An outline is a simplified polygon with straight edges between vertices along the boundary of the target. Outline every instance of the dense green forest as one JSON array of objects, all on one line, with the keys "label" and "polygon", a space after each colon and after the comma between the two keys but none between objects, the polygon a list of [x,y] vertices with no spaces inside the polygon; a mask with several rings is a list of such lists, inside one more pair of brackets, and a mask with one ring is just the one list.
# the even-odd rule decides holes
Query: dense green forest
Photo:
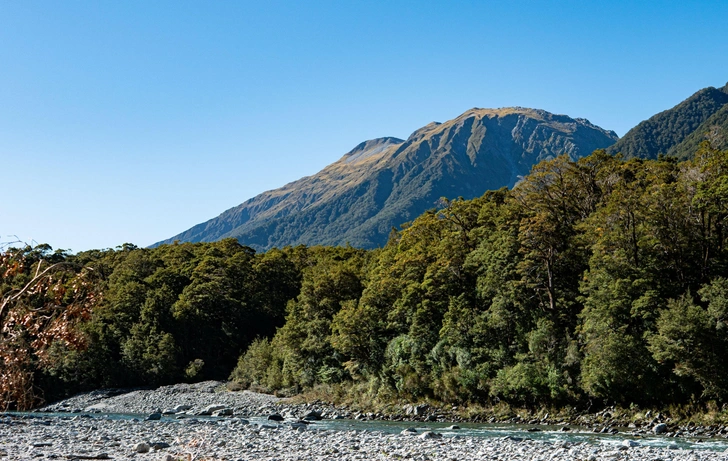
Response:
[{"label": "dense green forest", "polygon": [[391,235],[386,247],[374,250],[334,247],[290,247],[257,253],[231,239],[210,243],[164,245],[150,250],[132,246],[68,255],[45,246],[5,249],[0,260],[0,323],[0,403],[9,408],[25,408],[81,389],[148,385],[229,377],[244,386],[296,392],[321,384],[361,384],[368,398],[484,403],[505,402],[517,405],[569,405],[592,401],[631,405],[663,405],[713,401],[728,402],[728,247],[728,151],[718,151],[705,142],[691,160],[679,162],[673,158],[623,160],[600,151],[574,162],[565,156],[539,163],[515,188],[489,192],[474,200],[444,200],[440,209],[427,212]]}]

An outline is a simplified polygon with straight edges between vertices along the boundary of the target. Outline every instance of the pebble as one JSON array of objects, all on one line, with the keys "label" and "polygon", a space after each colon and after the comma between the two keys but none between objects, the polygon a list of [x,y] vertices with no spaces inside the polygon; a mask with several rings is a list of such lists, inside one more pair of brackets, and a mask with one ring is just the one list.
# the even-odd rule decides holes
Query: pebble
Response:
[{"label": "pebble", "polygon": [[[476,461],[563,460],[582,460],[595,461],[628,459],[634,461],[651,461],[657,459],[677,461],[723,461],[725,454],[717,452],[664,449],[646,446],[627,439],[619,446],[543,441],[506,437],[487,439],[466,436],[444,437],[434,430],[405,436],[374,431],[326,431],[313,428],[294,430],[292,425],[282,425],[263,431],[258,425],[238,423],[237,419],[220,422],[188,419],[179,420],[171,419],[152,424],[141,421],[96,418],[75,420],[55,417],[46,419],[52,423],[48,425],[22,424],[0,424],[0,456],[12,460],[35,459],[126,459],[158,461],[197,459],[221,460],[292,461],[312,459],[344,461],[365,460],[472,460]],[[297,428],[307,427],[302,422]]]},{"label": "pebble", "polygon": [[[608,460],[653,461],[658,459],[666,461],[725,461],[726,453],[704,450],[683,450],[674,445],[664,448],[657,448],[631,440],[619,441],[618,445],[535,440],[525,437],[478,438],[465,435],[443,436],[438,429],[427,431],[410,428],[399,434],[358,430],[338,431],[317,429],[317,424],[304,421],[304,417],[334,419],[341,414],[307,405],[280,405],[277,397],[249,392],[220,392],[221,382],[207,382],[162,387],[156,390],[137,390],[123,394],[112,391],[96,391],[48,406],[42,411],[67,412],[78,408],[100,410],[104,413],[135,413],[141,416],[136,419],[108,419],[102,415],[66,417],[24,416],[0,415],[0,460],[51,459],[126,459],[158,461],[198,459],[213,460],[297,461],[310,459],[344,461],[364,460],[445,461],[455,460],[494,461],[559,461],[574,460],[595,461]],[[195,416],[206,410],[220,415],[230,413],[234,414],[217,420]],[[167,414],[152,423],[142,421],[143,416],[155,413]],[[264,421],[266,415],[285,415],[282,422]],[[258,417],[259,424],[249,424],[247,417]],[[412,413],[426,411],[414,406]],[[455,425],[443,429],[448,431],[457,430]],[[373,419],[377,416],[367,414],[366,418]]]}]

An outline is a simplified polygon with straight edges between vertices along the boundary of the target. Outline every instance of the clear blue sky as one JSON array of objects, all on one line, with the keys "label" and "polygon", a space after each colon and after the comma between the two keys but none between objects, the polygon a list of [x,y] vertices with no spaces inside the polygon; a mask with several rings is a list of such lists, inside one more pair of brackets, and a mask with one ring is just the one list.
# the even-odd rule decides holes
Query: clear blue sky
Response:
[{"label": "clear blue sky", "polygon": [[318,171],[364,140],[384,136],[405,137],[428,122],[449,120],[472,107],[526,106],[581,117],[621,135],[642,120],[671,107],[705,86],[723,86],[728,80],[728,2],[539,1],[289,1],[64,1],[7,1],[0,1],[0,165],[4,192],[0,200],[0,242],[17,237],[75,251],[112,247],[128,242],[144,247],[213,217],[255,195]]}]

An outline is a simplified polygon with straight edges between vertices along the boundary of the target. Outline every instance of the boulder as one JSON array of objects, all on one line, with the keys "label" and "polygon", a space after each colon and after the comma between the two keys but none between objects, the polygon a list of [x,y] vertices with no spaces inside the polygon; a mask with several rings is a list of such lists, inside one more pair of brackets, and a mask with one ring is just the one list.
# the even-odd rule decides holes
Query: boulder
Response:
[{"label": "boulder", "polygon": [[659,435],[664,433],[667,432],[667,424],[663,423],[662,423],[655,425],[652,430],[655,434]]},{"label": "boulder", "polygon": [[418,436],[419,438],[424,440],[429,439],[435,439],[442,438],[441,434],[430,431],[426,431]]},{"label": "boulder", "polygon": [[639,443],[633,440],[624,440],[622,443],[623,446],[630,448],[635,447],[639,447],[640,445]]},{"label": "boulder", "polygon": [[199,411],[198,415],[211,415],[212,413],[226,408],[226,406],[224,405],[214,404],[208,406],[200,412]]},{"label": "boulder", "polygon": [[178,413],[189,410],[193,407],[191,405],[181,404],[176,406],[171,409],[174,413]]},{"label": "boulder", "polygon": [[284,420],[283,416],[277,413],[276,413],[269,415],[267,418],[267,420],[272,421],[277,421],[279,422]]},{"label": "boulder", "polygon": [[223,408],[212,413],[213,416],[232,416],[234,412],[232,408]]},{"label": "boulder", "polygon": [[322,419],[322,414],[318,411],[311,411],[302,417],[303,420],[313,421],[317,421]]},{"label": "boulder", "polygon": [[147,421],[156,421],[161,420],[162,414],[161,412],[156,412],[148,415],[144,420]]},{"label": "boulder", "polygon": [[133,451],[136,453],[148,453],[151,449],[150,445],[144,442],[142,442],[137,444],[133,447]]}]

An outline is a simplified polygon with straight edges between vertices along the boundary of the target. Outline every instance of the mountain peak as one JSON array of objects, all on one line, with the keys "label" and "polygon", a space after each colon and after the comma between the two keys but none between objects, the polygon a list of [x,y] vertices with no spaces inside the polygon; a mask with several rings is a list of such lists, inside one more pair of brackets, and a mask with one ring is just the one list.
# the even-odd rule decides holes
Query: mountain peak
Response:
[{"label": "mountain peak", "polygon": [[426,125],[416,130],[407,138],[406,143],[416,142],[427,136],[431,132],[441,125],[441,123],[433,121]]},{"label": "mountain peak", "polygon": [[297,180],[278,189],[263,193],[205,223],[200,224],[160,244],[176,241],[211,241],[232,237],[259,250],[288,245],[306,244],[341,245],[370,248],[384,245],[392,228],[411,220],[437,204],[442,197],[476,198],[489,190],[514,185],[518,178],[527,174],[537,161],[566,153],[574,159],[613,144],[618,139],[615,135],[585,121],[536,109],[512,107],[496,109],[473,108],[445,123],[433,122],[413,132],[406,141],[392,137],[377,138],[363,142],[315,175]]},{"label": "mountain peak", "polygon": [[342,157],[341,161],[345,163],[350,163],[363,161],[379,154],[380,154],[392,146],[397,146],[405,142],[403,140],[393,137],[383,137],[362,142],[349,152]]}]

